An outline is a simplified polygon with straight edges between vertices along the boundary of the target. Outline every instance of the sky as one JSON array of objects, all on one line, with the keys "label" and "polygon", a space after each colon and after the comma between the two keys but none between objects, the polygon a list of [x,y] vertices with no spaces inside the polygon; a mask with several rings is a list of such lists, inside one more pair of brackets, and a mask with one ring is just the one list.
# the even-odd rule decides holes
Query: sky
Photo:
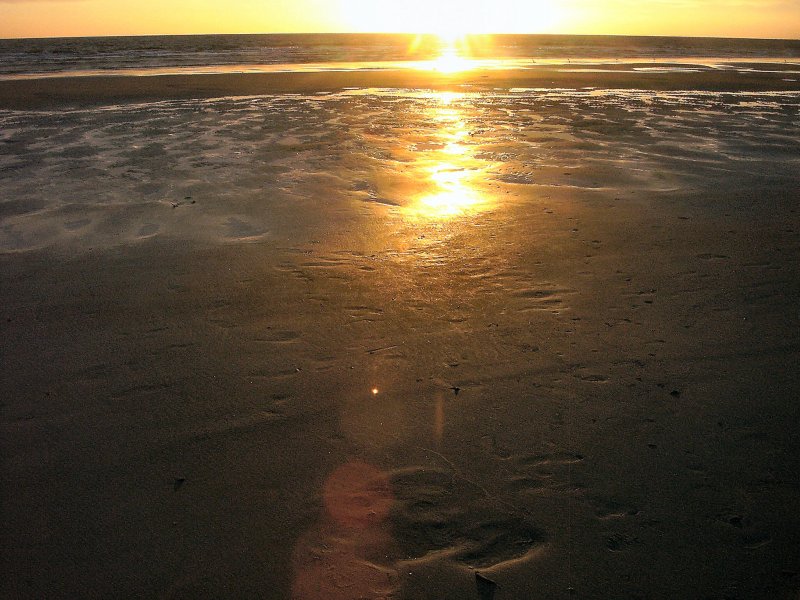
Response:
[{"label": "sky", "polygon": [[547,33],[702,36],[778,38],[800,39],[800,0],[409,0],[0,0],[0,34],[1,38],[107,35],[218,33],[331,32],[429,32],[453,35],[461,33]]}]

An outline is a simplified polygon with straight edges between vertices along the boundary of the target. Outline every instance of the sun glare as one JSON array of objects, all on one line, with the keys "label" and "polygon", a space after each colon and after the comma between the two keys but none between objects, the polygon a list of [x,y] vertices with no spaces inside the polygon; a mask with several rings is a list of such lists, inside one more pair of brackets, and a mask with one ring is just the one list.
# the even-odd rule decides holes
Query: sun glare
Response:
[{"label": "sun glare", "polygon": [[474,62],[459,55],[458,50],[454,47],[447,47],[439,57],[431,61],[431,69],[443,73],[455,73],[468,70],[475,67]]},{"label": "sun glare", "polygon": [[465,71],[476,68],[478,65],[477,61],[469,58],[467,35],[459,32],[451,31],[447,31],[436,34],[440,43],[440,47],[439,56],[428,63],[430,69],[441,73],[450,74]]},{"label": "sun glare", "polygon": [[465,36],[465,32],[458,31],[457,29],[444,27],[438,31],[434,32],[445,47],[455,47],[457,41]]},{"label": "sun glare", "polygon": [[[405,0],[401,3],[379,2],[372,0],[330,0],[336,7],[343,30],[377,33],[382,32],[395,32],[436,34],[449,43],[466,34],[519,33],[552,33],[566,21],[572,3],[563,4],[549,0],[495,0],[491,3],[484,0]],[[591,0],[579,0],[587,4]]]},{"label": "sun glare", "polygon": [[430,180],[436,184],[438,191],[422,198],[421,202],[428,212],[443,217],[451,216],[463,213],[481,202],[481,196],[471,187],[471,180],[474,176],[473,172],[454,162],[440,162],[431,168],[430,175]]}]

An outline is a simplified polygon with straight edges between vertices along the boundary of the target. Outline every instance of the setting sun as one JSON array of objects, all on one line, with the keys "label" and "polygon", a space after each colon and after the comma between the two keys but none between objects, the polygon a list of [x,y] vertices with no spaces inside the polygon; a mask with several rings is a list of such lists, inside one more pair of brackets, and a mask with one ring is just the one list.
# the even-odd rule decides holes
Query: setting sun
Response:
[{"label": "setting sun", "polygon": [[461,37],[469,33],[518,32],[552,32],[561,23],[563,13],[557,4],[540,0],[533,0],[524,3],[501,0],[492,4],[475,0],[408,0],[400,6],[366,0],[339,0],[342,20],[358,31],[371,32],[415,32],[436,34],[448,44],[453,44]]},{"label": "setting sun", "polygon": [[440,56],[431,62],[431,69],[443,73],[455,73],[465,71],[473,67],[476,61],[470,60],[460,55],[456,47],[451,45],[444,48]]}]

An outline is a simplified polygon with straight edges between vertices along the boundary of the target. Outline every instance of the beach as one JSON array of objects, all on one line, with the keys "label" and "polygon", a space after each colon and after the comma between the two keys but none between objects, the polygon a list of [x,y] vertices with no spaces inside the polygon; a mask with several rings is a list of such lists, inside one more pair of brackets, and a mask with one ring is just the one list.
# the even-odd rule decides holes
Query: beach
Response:
[{"label": "beach", "polygon": [[796,434],[800,369],[800,69],[790,61],[722,67],[666,60],[441,71],[418,69],[247,73],[227,72],[8,78],[0,82],[1,441],[3,598],[531,599],[536,598],[797,598],[800,591],[800,450]]}]

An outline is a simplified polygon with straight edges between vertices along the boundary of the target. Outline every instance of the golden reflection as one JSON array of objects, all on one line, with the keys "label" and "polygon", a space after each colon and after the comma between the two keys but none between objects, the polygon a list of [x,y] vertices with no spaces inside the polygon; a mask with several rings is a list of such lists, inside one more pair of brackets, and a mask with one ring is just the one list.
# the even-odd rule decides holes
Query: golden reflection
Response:
[{"label": "golden reflection", "polygon": [[445,91],[438,94],[438,98],[441,105],[445,106],[449,106],[453,101],[455,99],[460,95],[454,92]]},{"label": "golden reflection", "polygon": [[431,100],[438,101],[430,109],[430,120],[440,126],[435,134],[436,142],[431,150],[417,162],[427,186],[426,192],[416,198],[409,208],[409,214],[428,220],[451,218],[458,215],[471,213],[488,207],[488,199],[478,186],[487,164],[475,158],[475,146],[469,142],[470,134],[463,108],[459,106],[459,101],[464,101],[465,95],[453,92],[432,93]]},{"label": "golden reflection", "polygon": [[442,163],[438,164],[431,168],[430,179],[437,184],[440,191],[425,196],[420,199],[421,204],[438,216],[449,216],[465,212],[470,208],[480,203],[482,198],[470,185],[469,181],[474,174],[452,163]]}]

